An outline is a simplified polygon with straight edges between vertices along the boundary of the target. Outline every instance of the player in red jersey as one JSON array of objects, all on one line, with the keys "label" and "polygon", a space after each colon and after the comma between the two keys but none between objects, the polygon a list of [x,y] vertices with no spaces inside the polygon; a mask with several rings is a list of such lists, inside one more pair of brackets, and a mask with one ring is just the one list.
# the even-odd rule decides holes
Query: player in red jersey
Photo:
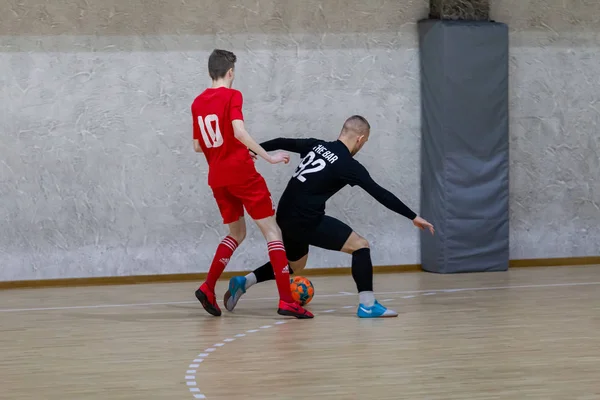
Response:
[{"label": "player in red jersey", "polygon": [[293,300],[290,289],[289,268],[280,230],[275,219],[275,209],[271,195],[264,179],[256,170],[248,149],[272,164],[289,162],[289,154],[281,152],[271,155],[255,142],[245,129],[242,108],[243,100],[241,92],[231,88],[234,78],[234,69],[236,57],[232,52],[215,49],[210,56],[208,63],[209,74],[212,80],[212,87],[207,89],[194,100],[191,109],[193,120],[193,138],[195,151],[204,153],[209,165],[208,183],[212,190],[224,223],[229,226],[229,235],[223,239],[216,251],[205,282],[196,291],[195,295],[207,312],[215,316],[221,316],[221,311],[216,301],[215,285],[237,247],[244,240],[246,233],[244,208],[257,224],[268,244],[268,252],[273,268],[280,297],[278,314],[300,318],[313,318],[312,314]]}]

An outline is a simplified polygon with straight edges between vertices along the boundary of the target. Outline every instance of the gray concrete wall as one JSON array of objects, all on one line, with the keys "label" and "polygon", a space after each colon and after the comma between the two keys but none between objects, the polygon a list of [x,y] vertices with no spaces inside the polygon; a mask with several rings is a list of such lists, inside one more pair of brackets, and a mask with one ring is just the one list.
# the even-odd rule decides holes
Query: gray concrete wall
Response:
[{"label": "gray concrete wall", "polygon": [[[222,1],[127,1],[3,0],[0,15],[0,216],[0,280],[190,272],[206,271],[216,245],[225,232],[206,182],[206,162],[192,150],[189,107],[194,97],[207,86],[206,59],[213,47],[233,49],[239,57],[236,87],[243,91],[248,129],[259,140],[281,135],[335,138],[345,117],[358,112],[370,119],[374,135],[358,157],[371,171],[373,176],[418,211],[419,177],[419,87],[416,21],[427,15],[427,1],[286,0]],[[596,255],[600,246],[600,192],[599,175],[600,4],[593,0],[547,1],[505,0],[494,2],[492,17],[511,26],[511,258],[558,257]],[[418,263],[418,234],[408,221],[385,210],[359,189],[346,188],[328,204],[330,214],[344,219],[371,241],[375,265]],[[228,269],[251,269],[266,260],[266,245],[253,225],[247,242],[238,250]],[[294,166],[271,166],[258,162],[277,200]],[[349,256],[317,250],[311,253],[310,267],[349,266]]]}]

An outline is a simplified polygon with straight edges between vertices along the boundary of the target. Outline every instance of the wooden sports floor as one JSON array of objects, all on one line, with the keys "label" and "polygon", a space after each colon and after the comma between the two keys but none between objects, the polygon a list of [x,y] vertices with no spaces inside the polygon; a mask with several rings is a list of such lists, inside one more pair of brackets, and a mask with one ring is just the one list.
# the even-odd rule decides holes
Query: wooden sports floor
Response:
[{"label": "wooden sports floor", "polygon": [[[317,314],[314,320],[301,321],[277,318],[274,283],[254,286],[238,305],[235,314],[224,311],[222,318],[209,317],[194,298],[195,283],[16,290],[0,291],[0,398],[13,400],[118,399],[208,399],[212,400],[399,399],[455,400],[474,399],[587,399],[600,399],[600,266],[513,269],[509,272],[454,275],[411,273],[377,275],[375,281],[379,300],[400,312],[399,318],[380,320],[360,320],[355,317],[357,299],[351,277],[313,277],[317,295],[308,307]],[[222,296],[226,281],[217,288]]]}]

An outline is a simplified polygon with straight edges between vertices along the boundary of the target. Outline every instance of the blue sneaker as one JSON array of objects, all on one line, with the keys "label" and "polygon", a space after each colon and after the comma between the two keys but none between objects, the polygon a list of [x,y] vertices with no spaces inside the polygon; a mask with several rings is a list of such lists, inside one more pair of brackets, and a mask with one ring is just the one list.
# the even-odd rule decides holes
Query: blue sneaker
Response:
[{"label": "blue sneaker", "polygon": [[375,301],[374,305],[370,307],[360,304],[357,310],[357,316],[360,318],[380,318],[397,317],[398,313],[383,306],[377,301]]},{"label": "blue sneaker", "polygon": [[225,308],[229,311],[233,311],[237,303],[241,297],[246,291],[245,287],[246,283],[246,278],[242,276],[237,276],[230,279],[229,284],[229,288],[224,296],[224,302]]}]

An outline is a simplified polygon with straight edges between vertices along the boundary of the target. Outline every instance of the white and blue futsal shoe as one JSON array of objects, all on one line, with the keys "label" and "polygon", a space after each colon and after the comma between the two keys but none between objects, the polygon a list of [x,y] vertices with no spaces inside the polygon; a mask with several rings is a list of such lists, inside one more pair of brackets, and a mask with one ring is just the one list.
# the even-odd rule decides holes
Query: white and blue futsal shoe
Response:
[{"label": "white and blue futsal shoe", "polygon": [[392,310],[388,309],[382,305],[376,300],[375,301],[374,305],[370,307],[366,306],[363,304],[359,304],[357,311],[357,316],[360,318],[382,318],[397,317],[398,313]]},{"label": "white and blue futsal shoe", "polygon": [[225,308],[229,311],[233,311],[237,303],[241,297],[246,291],[245,287],[246,283],[246,278],[243,276],[237,276],[230,279],[229,283],[229,287],[227,291],[224,296],[224,302]]}]

